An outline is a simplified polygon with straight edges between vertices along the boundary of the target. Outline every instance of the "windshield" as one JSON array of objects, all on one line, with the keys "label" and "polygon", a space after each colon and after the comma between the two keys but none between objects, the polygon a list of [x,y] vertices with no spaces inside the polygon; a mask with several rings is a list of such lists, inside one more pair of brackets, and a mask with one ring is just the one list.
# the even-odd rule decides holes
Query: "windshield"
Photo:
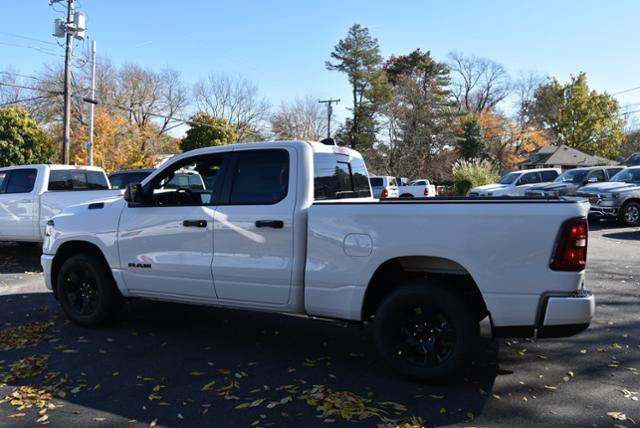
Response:
[{"label": "windshield", "polygon": [[570,170],[565,172],[556,178],[553,182],[564,183],[582,183],[589,171],[587,170]]},{"label": "windshield", "polygon": [[620,182],[635,183],[640,182],[640,169],[625,169],[616,174],[610,181],[615,182]]},{"label": "windshield", "polygon": [[521,174],[522,173],[516,172],[511,172],[502,177],[498,183],[501,184],[510,184],[514,183]]}]

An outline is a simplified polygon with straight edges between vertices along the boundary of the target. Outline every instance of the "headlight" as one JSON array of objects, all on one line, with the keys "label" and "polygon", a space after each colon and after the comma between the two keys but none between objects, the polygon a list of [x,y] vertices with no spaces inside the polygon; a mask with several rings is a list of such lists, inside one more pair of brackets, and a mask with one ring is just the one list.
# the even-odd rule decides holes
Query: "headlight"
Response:
[{"label": "headlight", "polygon": [[603,193],[602,195],[601,193],[601,198],[606,199],[617,199],[621,196],[620,195],[619,193]]},{"label": "headlight", "polygon": [[53,220],[49,220],[46,224],[45,229],[45,236],[50,236],[53,234],[55,225]]}]

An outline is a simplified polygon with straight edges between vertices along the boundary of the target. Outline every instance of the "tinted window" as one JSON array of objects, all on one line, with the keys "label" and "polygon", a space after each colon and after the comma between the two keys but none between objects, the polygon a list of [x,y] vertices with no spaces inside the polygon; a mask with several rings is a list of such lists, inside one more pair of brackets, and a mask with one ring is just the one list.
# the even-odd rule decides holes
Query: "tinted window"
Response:
[{"label": "tinted window", "polygon": [[50,170],[48,189],[50,191],[90,190],[104,190],[109,188],[107,180],[103,173],[98,171],[72,170]]},{"label": "tinted window", "polygon": [[606,181],[604,170],[595,170],[589,175],[589,179],[597,178],[597,182],[601,182]]},{"label": "tinted window", "polygon": [[381,178],[376,177],[374,178],[370,178],[370,180],[371,186],[376,187],[383,187],[383,179]]},{"label": "tinted window", "polygon": [[397,183],[396,179],[392,177],[393,178],[390,178],[389,182],[389,186],[396,186],[397,188]]},{"label": "tinted window", "polygon": [[133,183],[139,183],[143,181],[147,177],[152,173],[150,172],[137,172],[133,173],[119,173],[113,174],[109,176],[109,180],[111,184],[112,189],[122,189],[126,188],[128,184]]},{"label": "tinted window", "polygon": [[287,195],[289,175],[289,156],[286,150],[255,150],[238,152],[233,174],[230,199],[230,204],[243,205],[264,205],[277,203]]},{"label": "tinted window", "polygon": [[37,174],[37,169],[19,169],[17,170],[13,170],[9,172],[5,189],[5,193],[28,193],[33,190]]},{"label": "tinted window", "polygon": [[517,184],[518,185],[531,184],[540,182],[540,178],[538,173],[537,172],[533,172],[531,173],[527,173],[522,176],[519,180]]},{"label": "tinted window", "polygon": [[7,177],[8,173],[6,172],[0,172],[0,193],[3,193],[4,191],[4,186],[5,178]]},{"label": "tinted window", "polygon": [[609,177],[613,177],[615,175],[623,169],[625,168],[608,168],[607,171]]},{"label": "tinted window", "polygon": [[547,182],[554,181],[558,176],[558,175],[557,171],[553,170],[548,170],[550,171],[544,171],[540,172],[540,174],[542,178],[542,182]]},{"label": "tinted window", "polygon": [[[368,197],[371,197],[368,174],[363,159],[352,158],[349,162],[349,157],[331,154],[316,154],[314,157],[314,192],[316,200],[330,200],[334,199]],[[379,181],[381,187],[384,179],[378,178],[371,178],[372,186],[375,181]]]}]

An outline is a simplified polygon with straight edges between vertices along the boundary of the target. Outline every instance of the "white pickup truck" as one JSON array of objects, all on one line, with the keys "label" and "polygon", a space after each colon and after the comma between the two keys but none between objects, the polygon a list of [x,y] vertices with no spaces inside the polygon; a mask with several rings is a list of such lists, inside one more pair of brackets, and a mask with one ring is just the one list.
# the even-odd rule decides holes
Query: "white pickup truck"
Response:
[{"label": "white pickup truck", "polygon": [[[380,201],[372,198],[365,165],[359,153],[337,146],[308,142],[264,142],[199,149],[174,157],[140,184],[130,183],[123,198],[71,207],[49,221],[41,260],[47,287],[54,292],[68,318],[81,325],[96,326],[115,314],[122,299],[130,297],[295,314],[372,324],[373,337],[383,360],[398,373],[429,381],[444,380],[456,375],[474,353],[481,320],[489,317],[495,337],[553,337],[573,335],[587,328],[594,313],[594,297],[585,287],[588,201],[577,200],[439,198]],[[185,168],[199,172],[206,184],[204,189],[165,188],[176,172]]]},{"label": "white pickup truck", "polygon": [[401,198],[413,198],[436,197],[437,195],[436,187],[434,185],[430,184],[429,180],[423,179],[418,179],[410,182],[406,185],[399,187],[399,193]]},{"label": "white pickup truck", "polygon": [[64,165],[23,165],[0,168],[0,241],[12,241],[22,243],[37,243],[43,241],[46,222],[66,207],[77,204],[105,198],[119,192],[109,192],[109,182],[102,168]]}]

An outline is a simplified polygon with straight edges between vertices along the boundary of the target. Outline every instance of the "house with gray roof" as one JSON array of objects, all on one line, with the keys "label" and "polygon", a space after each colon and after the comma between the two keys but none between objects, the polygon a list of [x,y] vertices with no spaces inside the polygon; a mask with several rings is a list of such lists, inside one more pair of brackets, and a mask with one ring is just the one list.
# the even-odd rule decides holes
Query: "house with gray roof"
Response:
[{"label": "house with gray roof", "polygon": [[593,156],[567,146],[563,145],[551,145],[542,147],[530,153],[527,160],[519,164],[518,169],[549,168],[560,168],[564,171],[565,170],[581,167],[608,165],[615,165],[619,162],[597,156]]}]

